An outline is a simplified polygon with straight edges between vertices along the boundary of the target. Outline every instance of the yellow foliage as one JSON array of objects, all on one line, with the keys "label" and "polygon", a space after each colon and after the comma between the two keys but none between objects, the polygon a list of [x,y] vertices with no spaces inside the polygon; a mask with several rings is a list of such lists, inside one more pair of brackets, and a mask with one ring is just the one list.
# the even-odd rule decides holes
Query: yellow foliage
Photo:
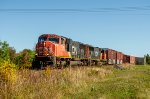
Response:
[{"label": "yellow foliage", "polygon": [[15,68],[15,64],[14,64],[9,61],[4,61],[0,63],[0,79],[3,81],[13,83],[17,80],[17,77]]}]

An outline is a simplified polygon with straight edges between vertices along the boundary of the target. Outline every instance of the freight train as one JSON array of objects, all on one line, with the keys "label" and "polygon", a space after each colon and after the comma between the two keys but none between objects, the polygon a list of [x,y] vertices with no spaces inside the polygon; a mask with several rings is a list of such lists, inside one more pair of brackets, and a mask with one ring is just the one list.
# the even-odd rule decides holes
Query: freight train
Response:
[{"label": "freight train", "polygon": [[55,67],[60,66],[69,66],[74,64],[79,65],[96,65],[109,64],[113,65],[114,64],[121,64],[126,63],[135,64],[135,58],[134,56],[126,55],[121,52],[112,49],[106,48],[101,48],[79,42],[78,42],[66,37],[57,35],[55,34],[44,34],[40,36],[39,35],[38,41],[36,45],[36,55],[34,60],[32,63],[32,67],[35,68],[42,68],[48,66],[48,65],[51,66]]}]

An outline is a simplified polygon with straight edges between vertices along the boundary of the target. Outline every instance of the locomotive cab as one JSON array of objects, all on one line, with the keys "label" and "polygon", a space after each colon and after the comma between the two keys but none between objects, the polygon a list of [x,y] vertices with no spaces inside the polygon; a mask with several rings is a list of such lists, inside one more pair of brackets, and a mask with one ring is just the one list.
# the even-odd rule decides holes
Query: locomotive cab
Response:
[{"label": "locomotive cab", "polygon": [[38,42],[36,46],[36,51],[38,56],[41,57],[49,56],[62,57],[69,57],[69,55],[67,55],[68,53],[65,47],[66,45],[65,46],[66,39],[60,36],[59,36],[52,34],[43,34],[45,35],[41,35],[38,40]]}]

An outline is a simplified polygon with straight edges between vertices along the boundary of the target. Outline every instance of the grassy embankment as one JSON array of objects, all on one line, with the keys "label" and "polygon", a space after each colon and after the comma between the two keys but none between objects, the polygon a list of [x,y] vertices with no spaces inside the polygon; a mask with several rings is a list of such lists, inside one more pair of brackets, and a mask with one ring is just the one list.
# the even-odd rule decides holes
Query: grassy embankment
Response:
[{"label": "grassy embankment", "polygon": [[74,68],[56,69],[52,70],[50,69],[35,71],[37,70],[21,70],[15,71],[16,75],[17,75],[16,80],[12,81],[7,81],[1,80],[0,83],[0,98],[4,98],[31,99],[63,99],[95,99],[99,98],[104,99],[120,99],[125,98],[123,99],[135,98],[150,99],[150,66],[132,66],[124,70],[114,69],[115,68],[108,66],[104,66],[106,67],[80,67]]}]

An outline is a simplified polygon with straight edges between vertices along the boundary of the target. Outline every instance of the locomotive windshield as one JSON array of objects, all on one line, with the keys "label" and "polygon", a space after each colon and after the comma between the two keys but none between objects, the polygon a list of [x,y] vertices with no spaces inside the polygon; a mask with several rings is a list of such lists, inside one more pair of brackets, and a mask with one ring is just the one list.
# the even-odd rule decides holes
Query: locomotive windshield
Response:
[{"label": "locomotive windshield", "polygon": [[59,43],[59,38],[54,38],[50,37],[52,38],[48,38],[48,40],[55,43]]},{"label": "locomotive windshield", "polygon": [[45,37],[40,37],[38,41],[38,42],[42,42],[47,40],[47,38]]}]

